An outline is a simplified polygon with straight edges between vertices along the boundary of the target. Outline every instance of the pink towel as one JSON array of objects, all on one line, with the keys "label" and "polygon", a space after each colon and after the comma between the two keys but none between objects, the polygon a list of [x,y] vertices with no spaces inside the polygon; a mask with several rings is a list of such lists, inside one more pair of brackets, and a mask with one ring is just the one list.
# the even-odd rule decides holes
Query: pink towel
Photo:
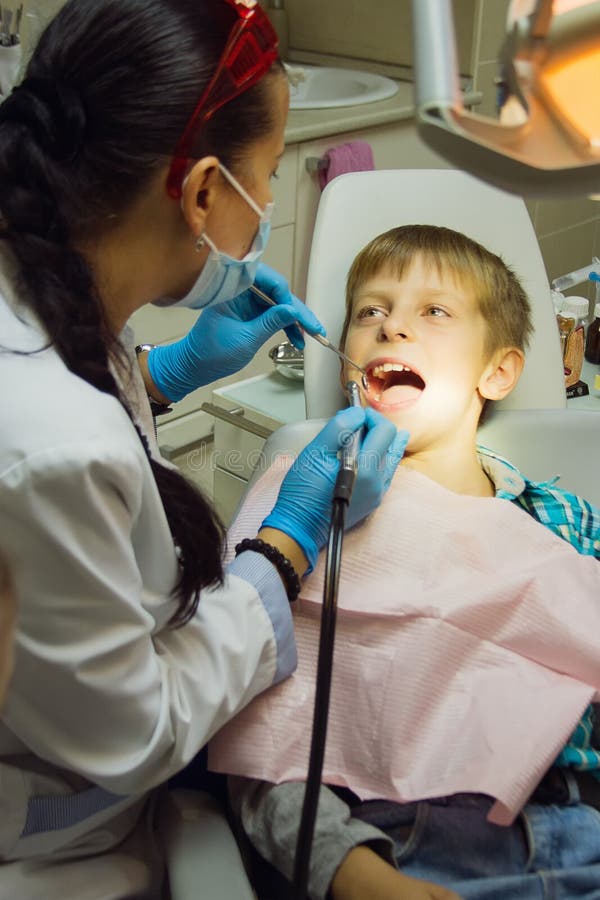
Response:
[{"label": "pink towel", "polygon": [[[379,509],[345,535],[324,781],[347,786],[362,799],[383,798],[405,802],[460,792],[481,792],[497,799],[488,818],[499,825],[510,823],[569,738],[584,708],[600,692],[600,568],[594,557],[584,556],[506,500],[456,495],[422,475],[401,467]],[[323,553],[314,571],[304,582],[293,612],[299,660],[295,675],[256,698],[212,739],[209,748],[209,768],[276,782],[305,778],[308,762],[324,569]],[[273,504],[285,469],[280,459],[253,488],[231,530],[228,544],[254,532]]]},{"label": "pink towel", "polygon": [[360,171],[369,171],[375,169],[373,153],[370,144],[365,141],[357,140],[330,149],[324,154],[324,159],[328,161],[328,167],[319,171],[319,181],[322,190],[332,179],[343,174]]}]

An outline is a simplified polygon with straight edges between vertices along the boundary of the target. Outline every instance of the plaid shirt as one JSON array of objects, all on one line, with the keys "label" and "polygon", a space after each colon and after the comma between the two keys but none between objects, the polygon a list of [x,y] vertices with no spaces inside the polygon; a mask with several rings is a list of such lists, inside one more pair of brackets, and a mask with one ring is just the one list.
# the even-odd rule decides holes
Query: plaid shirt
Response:
[{"label": "plaid shirt", "polygon": [[[484,448],[479,446],[479,458],[483,469],[494,484],[497,498],[510,500],[521,507],[534,518],[570,544],[581,554],[594,556],[600,560],[600,510],[578,496],[556,487],[557,479],[541,483],[528,480],[511,464],[501,457]],[[559,766],[592,771],[600,781],[600,742],[598,733],[594,742],[594,726],[600,726],[600,707],[590,704],[585,711],[577,727],[555,762]]]}]

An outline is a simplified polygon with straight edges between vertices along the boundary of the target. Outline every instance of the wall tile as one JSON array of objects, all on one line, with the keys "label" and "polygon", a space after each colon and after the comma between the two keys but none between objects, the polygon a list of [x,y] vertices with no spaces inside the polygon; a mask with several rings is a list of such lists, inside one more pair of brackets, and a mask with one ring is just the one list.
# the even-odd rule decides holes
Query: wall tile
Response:
[{"label": "wall tile", "polygon": [[507,13],[510,0],[481,0],[481,33],[479,45],[479,63],[496,61],[503,42],[506,28]]},{"label": "wall tile", "polygon": [[525,197],[524,199],[529,212],[530,217],[537,235],[538,233],[537,227],[538,203],[537,199],[529,199]]},{"label": "wall tile", "polygon": [[477,21],[479,17],[478,11],[481,0],[453,0],[452,4],[454,16],[454,23],[458,57],[461,74],[473,75],[478,57],[477,42]]},{"label": "wall tile", "polygon": [[290,46],[297,49],[391,63],[405,61],[410,54],[411,38],[410,8],[408,4],[397,4],[392,0],[376,0],[369,4],[360,3],[355,0],[327,0],[286,0],[289,22]]},{"label": "wall tile", "polygon": [[[21,33],[24,58],[28,58],[43,28],[47,23],[63,6],[66,0],[23,0],[23,12]],[[17,7],[17,0],[12,0],[12,8],[10,0],[5,6],[13,9]]]},{"label": "wall tile", "polygon": [[[290,47],[294,49],[402,65],[412,65],[412,34],[410,0],[372,0],[368,4],[362,0],[285,0],[289,23]],[[471,74],[471,53],[473,24],[476,0],[453,0],[461,72]]]},{"label": "wall tile", "polygon": [[475,70],[474,85],[475,90],[482,92],[482,102],[475,107],[475,111],[480,114],[497,118],[496,101],[496,87],[494,80],[498,71],[496,62],[478,63]]},{"label": "wall tile", "polygon": [[[596,239],[596,223],[584,223],[540,238],[539,242],[549,281],[570,271],[575,270],[590,263],[594,254],[594,250]],[[576,292],[587,296],[585,285]]]},{"label": "wall tile", "polygon": [[544,199],[539,201],[537,225],[539,236],[545,236],[582,222],[600,220],[600,203],[583,197],[561,200]]}]

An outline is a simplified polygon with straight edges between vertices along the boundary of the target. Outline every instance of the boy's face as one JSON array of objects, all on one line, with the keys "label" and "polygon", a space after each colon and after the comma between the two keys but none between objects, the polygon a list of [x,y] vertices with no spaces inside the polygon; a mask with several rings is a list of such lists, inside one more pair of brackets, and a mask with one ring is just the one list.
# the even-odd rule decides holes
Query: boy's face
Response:
[{"label": "boy's face", "polygon": [[[458,442],[473,440],[486,392],[486,375],[492,367],[485,353],[486,324],[473,291],[451,276],[425,264],[418,254],[400,280],[390,271],[384,270],[363,284],[355,296],[345,347],[347,355],[367,370],[369,377],[368,403],[411,435],[407,450],[412,453],[453,446]],[[343,373],[344,379],[357,376],[349,369]]]}]

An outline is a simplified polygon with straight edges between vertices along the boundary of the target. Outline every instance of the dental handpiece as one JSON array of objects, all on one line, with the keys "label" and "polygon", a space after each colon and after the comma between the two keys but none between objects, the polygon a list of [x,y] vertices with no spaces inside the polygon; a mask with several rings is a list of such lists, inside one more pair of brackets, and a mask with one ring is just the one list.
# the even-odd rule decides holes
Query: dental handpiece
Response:
[{"label": "dental handpiece", "polygon": [[[349,504],[350,502],[358,467],[358,460],[364,429],[363,427],[348,435],[341,449],[341,460],[334,490],[334,499],[342,500]],[[353,381],[349,381],[346,386],[350,406],[361,407],[360,393],[357,383]]]},{"label": "dental handpiece", "polygon": [[[314,334],[307,331],[303,332],[323,346],[331,350],[342,360],[361,373],[362,377],[361,381],[364,389],[367,390],[368,386],[367,375],[366,371],[360,366],[353,361],[327,338],[319,334]],[[254,285],[251,285],[250,290],[261,299],[270,306],[277,306],[278,304],[274,301],[265,293]]]}]

